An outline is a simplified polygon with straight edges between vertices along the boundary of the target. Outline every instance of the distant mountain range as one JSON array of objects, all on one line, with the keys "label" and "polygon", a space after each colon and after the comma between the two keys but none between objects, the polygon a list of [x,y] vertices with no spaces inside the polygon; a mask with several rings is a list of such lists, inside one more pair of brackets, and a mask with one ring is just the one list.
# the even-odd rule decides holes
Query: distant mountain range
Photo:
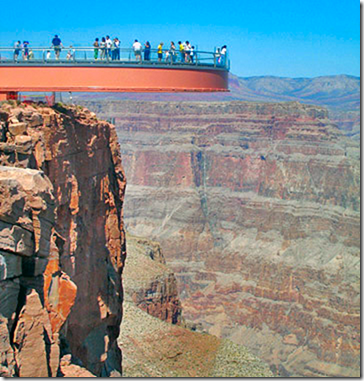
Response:
[{"label": "distant mountain range", "polygon": [[356,111],[360,106],[360,78],[346,75],[317,77],[313,78],[287,78],[267,76],[241,78],[231,74],[230,81],[231,96],[235,99],[261,101],[291,101],[296,100],[302,102],[319,104],[331,107],[340,108],[346,111]]},{"label": "distant mountain range", "polygon": [[273,102],[296,101],[323,106],[329,108],[330,118],[349,136],[359,140],[360,132],[360,78],[348,75],[326,76],[311,78],[290,78],[269,76],[249,77],[239,77],[230,73],[229,85],[230,93],[177,93],[173,94],[161,93],[123,93],[117,94],[113,93],[101,94],[81,93],[73,97],[77,100],[94,100],[99,99],[126,100],[175,101],[226,101],[233,100],[263,102]]}]

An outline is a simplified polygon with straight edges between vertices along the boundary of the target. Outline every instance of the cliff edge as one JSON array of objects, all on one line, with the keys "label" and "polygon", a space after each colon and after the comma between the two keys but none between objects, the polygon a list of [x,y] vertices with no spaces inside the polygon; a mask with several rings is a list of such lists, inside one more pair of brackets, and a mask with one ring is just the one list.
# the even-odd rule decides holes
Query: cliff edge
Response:
[{"label": "cliff edge", "polygon": [[[68,353],[96,376],[117,376],[121,374],[121,354],[116,342],[121,320],[122,291],[121,276],[125,255],[125,239],[122,216],[125,181],[116,134],[112,125],[98,120],[94,114],[80,107],[67,107],[60,105],[50,108],[43,105],[31,105],[3,102],[0,107],[0,290],[2,302],[0,307],[1,351],[1,371],[4,376],[37,377],[62,376],[61,356]],[[67,355],[62,364],[72,366]],[[90,375],[87,371],[78,374]]]}]

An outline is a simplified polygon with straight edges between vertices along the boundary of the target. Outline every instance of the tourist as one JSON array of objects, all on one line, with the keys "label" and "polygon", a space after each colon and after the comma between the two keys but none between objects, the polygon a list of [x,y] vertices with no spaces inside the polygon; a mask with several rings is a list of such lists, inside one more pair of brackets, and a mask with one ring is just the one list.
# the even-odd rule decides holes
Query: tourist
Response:
[{"label": "tourist", "polygon": [[99,38],[95,38],[95,40],[93,44],[94,48],[94,59],[97,60],[98,58],[100,45],[99,42]]},{"label": "tourist", "polygon": [[145,44],[144,51],[144,60],[146,61],[150,61],[151,46],[148,40]]},{"label": "tourist", "polygon": [[163,55],[163,42],[161,42],[158,46],[157,50],[158,60],[160,62],[162,61]]},{"label": "tourist", "polygon": [[29,41],[23,41],[23,58],[24,60],[28,60],[29,54]]},{"label": "tourist", "polygon": [[51,52],[49,49],[46,54],[46,60],[50,60],[51,56]]},{"label": "tourist", "polygon": [[61,51],[61,47],[63,46],[61,40],[58,36],[59,35],[55,35],[55,36],[52,41],[52,47],[54,47],[55,54],[56,60],[59,60],[60,55]]},{"label": "tourist", "polygon": [[185,58],[185,53],[184,46],[180,40],[178,43],[179,47],[180,55],[180,57],[181,62],[184,62]]},{"label": "tourist", "polygon": [[106,42],[105,40],[106,46],[106,57],[108,60],[112,57],[111,56],[112,41],[109,36],[107,34],[106,38]]},{"label": "tourist", "polygon": [[140,42],[136,39],[133,45],[132,46],[135,56],[136,60],[142,61],[141,53],[142,51],[142,46]]},{"label": "tourist", "polygon": [[173,41],[171,41],[170,47],[170,51],[171,63],[174,63],[176,59],[176,47]]},{"label": "tourist", "polygon": [[221,49],[221,63],[223,66],[226,65],[226,61],[227,47],[225,44]]},{"label": "tourist", "polygon": [[192,45],[190,52],[190,59],[191,63],[194,63],[195,49],[194,45],[193,47]]},{"label": "tourist", "polygon": [[220,64],[221,60],[221,53],[220,48],[217,48],[215,54],[214,62],[216,66],[216,64]]},{"label": "tourist", "polygon": [[75,50],[74,50],[72,45],[70,45],[70,47],[67,53],[66,59],[69,61],[69,60],[73,60],[74,58],[74,56]]},{"label": "tourist", "polygon": [[187,42],[186,40],[185,45],[185,62],[190,62],[190,56],[191,48],[192,48],[188,40]]},{"label": "tourist", "polygon": [[21,41],[17,41],[14,45],[14,61],[17,61],[22,48]]},{"label": "tourist", "polygon": [[105,37],[102,37],[102,39],[100,43],[100,58],[101,60],[105,59],[106,53],[106,41]]},{"label": "tourist", "polygon": [[32,50],[33,49],[29,49],[29,53],[28,58],[30,60],[34,59],[34,54]]},{"label": "tourist", "polygon": [[120,42],[118,38],[116,36],[113,41],[113,60],[120,60]]}]

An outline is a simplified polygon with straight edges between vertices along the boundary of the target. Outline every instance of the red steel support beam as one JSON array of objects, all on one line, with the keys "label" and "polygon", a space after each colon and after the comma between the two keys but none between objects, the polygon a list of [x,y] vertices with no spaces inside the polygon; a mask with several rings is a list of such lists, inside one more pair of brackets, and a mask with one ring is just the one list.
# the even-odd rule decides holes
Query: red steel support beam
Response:
[{"label": "red steel support beam", "polygon": [[51,91],[94,92],[192,92],[203,92],[228,91],[228,71],[219,69],[182,68],[130,67],[97,66],[93,67],[85,66],[13,66],[0,66],[0,92],[38,91],[47,92]]}]

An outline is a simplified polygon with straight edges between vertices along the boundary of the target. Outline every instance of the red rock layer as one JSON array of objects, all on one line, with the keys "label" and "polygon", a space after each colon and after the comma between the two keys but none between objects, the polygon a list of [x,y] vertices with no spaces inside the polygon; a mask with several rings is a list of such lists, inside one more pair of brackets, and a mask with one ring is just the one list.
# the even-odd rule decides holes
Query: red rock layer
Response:
[{"label": "red rock layer", "polygon": [[[56,376],[59,364],[60,347],[59,334],[59,329],[64,320],[56,327],[52,316],[45,305],[44,273],[50,253],[49,242],[54,231],[55,215],[55,209],[52,185],[49,180],[41,171],[0,166],[0,330],[1,334],[0,349],[1,357],[0,370],[1,376],[40,377],[47,377]],[[63,272],[59,271],[58,275],[63,278],[63,287],[73,291],[67,302],[69,306],[73,305],[76,288],[74,284]],[[62,317],[67,318],[68,311]],[[62,300],[59,305],[63,305]]]},{"label": "red rock layer", "polygon": [[356,143],[348,140],[327,118],[327,113],[323,108],[295,103],[266,104],[235,102],[208,103],[146,102],[113,102],[94,106],[102,115],[115,118],[128,180],[125,215],[129,231],[133,234],[152,238],[160,242],[168,263],[176,274],[185,317],[203,325],[210,333],[229,338],[248,347],[270,364],[275,372],[282,375],[309,376],[351,376],[359,374],[360,322],[360,280],[359,151]]},{"label": "red rock layer", "polygon": [[[33,217],[36,227],[34,237],[35,253],[43,246],[47,247],[44,256],[49,259],[47,268],[40,272],[44,289],[40,301],[47,311],[52,333],[57,335],[63,324],[61,332],[67,340],[72,354],[81,360],[84,366],[98,376],[119,375],[121,370],[120,351],[116,342],[119,332],[122,296],[121,283],[121,273],[125,255],[124,235],[122,217],[122,207],[125,182],[115,130],[108,123],[98,121],[94,115],[82,108],[58,106],[52,109],[47,107],[3,104],[0,116],[1,121],[0,164],[7,166],[30,168],[42,171],[52,182],[56,217],[53,221],[54,229],[46,236],[37,233],[44,226],[37,216]],[[37,298],[31,294],[33,301]]]}]

